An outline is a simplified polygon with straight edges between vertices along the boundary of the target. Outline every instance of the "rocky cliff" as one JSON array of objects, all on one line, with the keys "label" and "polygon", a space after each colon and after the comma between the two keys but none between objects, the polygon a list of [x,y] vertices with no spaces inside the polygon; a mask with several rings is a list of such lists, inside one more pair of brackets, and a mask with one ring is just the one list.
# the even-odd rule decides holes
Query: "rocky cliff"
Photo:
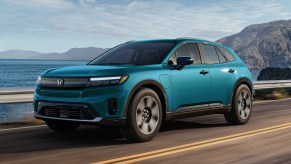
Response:
[{"label": "rocky cliff", "polygon": [[241,32],[221,39],[216,42],[229,46],[234,49],[235,52],[249,65],[254,69],[262,69],[268,67],[291,68],[291,20],[281,20],[268,23],[251,25],[244,28]]},{"label": "rocky cliff", "polygon": [[257,79],[258,81],[261,80],[291,80],[291,69],[289,68],[266,68],[262,70],[261,71]]}]

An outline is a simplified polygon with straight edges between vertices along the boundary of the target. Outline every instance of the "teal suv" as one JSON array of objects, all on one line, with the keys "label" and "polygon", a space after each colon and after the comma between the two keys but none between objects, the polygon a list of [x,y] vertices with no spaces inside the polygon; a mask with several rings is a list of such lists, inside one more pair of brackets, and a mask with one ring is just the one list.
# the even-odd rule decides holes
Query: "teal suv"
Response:
[{"label": "teal suv", "polygon": [[49,128],[59,132],[68,132],[77,129],[80,124],[87,124],[118,127],[125,138],[141,142],[151,140],[158,132],[163,121],[167,120],[211,114],[223,114],[227,122],[238,125],[247,123],[250,118],[252,110],[252,99],[253,91],[252,76],[248,67],[235,53],[232,49],[216,43],[204,40],[187,38],[177,38],[179,39],[136,41],[132,41],[116,46],[90,62],[86,65],[50,69],[40,75],[36,84],[34,98],[34,116],[45,121]]}]

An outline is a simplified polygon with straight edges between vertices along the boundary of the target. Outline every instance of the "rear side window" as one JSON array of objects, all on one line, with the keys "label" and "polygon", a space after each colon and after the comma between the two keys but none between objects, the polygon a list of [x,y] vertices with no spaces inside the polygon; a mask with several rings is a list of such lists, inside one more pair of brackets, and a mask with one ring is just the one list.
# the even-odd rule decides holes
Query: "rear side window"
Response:
[{"label": "rear side window", "polygon": [[227,60],[217,47],[215,48],[219,58],[220,63],[226,62]]},{"label": "rear side window", "polygon": [[216,51],[215,47],[211,45],[202,44],[203,49],[205,54],[205,62],[209,64],[219,63],[219,59],[217,54]]},{"label": "rear side window", "polygon": [[226,60],[231,61],[235,60],[235,58],[229,51],[224,48],[220,47],[217,48],[223,53],[223,55],[228,59]]},{"label": "rear side window", "polygon": [[191,56],[194,61],[193,65],[194,64],[201,64],[201,56],[199,50],[198,45],[194,43],[189,43],[185,44],[179,47],[176,51],[172,56],[170,59],[171,60],[172,60],[175,65],[177,64],[176,61],[177,57],[184,56]]}]

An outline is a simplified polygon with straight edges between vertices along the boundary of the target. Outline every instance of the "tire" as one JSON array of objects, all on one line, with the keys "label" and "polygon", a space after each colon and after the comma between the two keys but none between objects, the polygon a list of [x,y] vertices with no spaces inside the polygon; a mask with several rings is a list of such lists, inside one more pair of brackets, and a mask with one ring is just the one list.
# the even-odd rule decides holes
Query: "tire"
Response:
[{"label": "tire", "polygon": [[161,125],[162,119],[162,106],[158,95],[153,90],[148,88],[144,88],[144,89],[139,90],[135,95],[132,100],[127,114],[127,125],[121,128],[120,127],[120,131],[123,136],[128,139],[137,142],[144,142],[152,140],[158,133]]},{"label": "tire", "polygon": [[53,130],[57,132],[71,132],[76,130],[80,125],[80,124],[73,122],[57,121],[49,120],[47,120],[45,121],[48,127]]},{"label": "tire", "polygon": [[251,116],[252,112],[252,94],[250,90],[247,85],[242,84],[236,90],[232,100],[232,107],[230,112],[224,114],[224,116],[226,120],[229,124],[236,125],[241,125],[246,124],[249,120]]}]

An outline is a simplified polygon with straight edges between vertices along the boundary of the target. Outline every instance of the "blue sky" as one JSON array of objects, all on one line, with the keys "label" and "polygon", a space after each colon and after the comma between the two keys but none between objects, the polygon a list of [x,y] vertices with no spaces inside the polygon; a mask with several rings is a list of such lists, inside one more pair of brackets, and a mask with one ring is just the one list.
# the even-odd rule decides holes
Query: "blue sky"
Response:
[{"label": "blue sky", "polygon": [[137,40],[161,38],[193,37],[214,40],[239,32],[246,26],[251,24],[255,24],[284,19],[286,20],[291,19],[291,3],[287,0],[210,0],[167,0],[76,0],[0,0],[0,51],[15,49],[31,50],[43,52],[62,52],[74,47],[111,47],[129,40]]}]

